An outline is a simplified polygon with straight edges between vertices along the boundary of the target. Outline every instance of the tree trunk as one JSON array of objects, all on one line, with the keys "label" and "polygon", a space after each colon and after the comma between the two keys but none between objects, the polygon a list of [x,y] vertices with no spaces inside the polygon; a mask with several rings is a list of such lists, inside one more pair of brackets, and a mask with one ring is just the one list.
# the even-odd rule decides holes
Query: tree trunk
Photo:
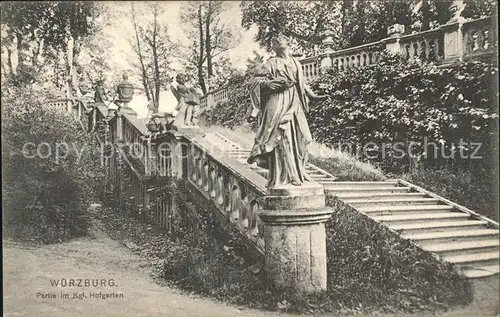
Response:
[{"label": "tree trunk", "polygon": [[148,83],[147,78],[147,72],[144,64],[144,60],[141,49],[141,45],[139,37],[137,25],[136,21],[135,12],[132,3],[132,15],[135,34],[137,46],[137,51],[139,59],[141,66],[142,77],[142,81],[148,102],[152,100],[152,96],[150,92]]},{"label": "tree trunk", "polygon": [[72,80],[72,89],[75,97],[81,97],[79,86],[78,70],[80,69],[79,60],[79,56],[81,49],[81,44],[77,37],[78,39],[74,40],[73,49],[73,60],[72,62],[73,64],[71,76]]},{"label": "tree trunk", "polygon": [[205,29],[206,35],[205,37],[206,47],[207,71],[207,77],[210,81],[210,79],[213,75],[212,54],[211,42],[210,33],[210,28],[212,13],[212,1],[208,1],[208,8],[207,12]]},{"label": "tree trunk", "polygon": [[72,36],[70,36],[68,41],[67,48],[67,68],[66,89],[66,95],[68,99],[72,99],[73,95],[72,91],[73,83],[72,84],[73,78],[73,52],[74,40]]},{"label": "tree trunk", "polygon": [[203,92],[203,94],[207,94],[207,89],[205,83],[205,81],[203,75],[203,70],[204,52],[204,48],[203,27],[202,4],[200,2],[198,12],[198,17],[199,37],[200,35],[199,42],[199,58],[197,68],[198,66],[198,81],[201,88]]},{"label": "tree trunk", "polygon": [[24,65],[24,60],[25,58],[24,53],[25,55],[22,45],[23,47],[23,35],[19,33],[16,33],[16,43],[18,59],[18,63],[16,67],[16,73],[20,74],[19,73],[19,70],[22,65]]},{"label": "tree trunk", "polygon": [[160,91],[160,81],[159,64],[157,50],[157,44],[156,40],[157,36],[157,3],[155,3],[154,12],[153,38],[152,49],[153,53],[154,65],[154,81],[155,85],[154,90],[155,88],[154,94],[155,98],[154,103],[155,101],[155,112],[158,112],[159,107]]}]

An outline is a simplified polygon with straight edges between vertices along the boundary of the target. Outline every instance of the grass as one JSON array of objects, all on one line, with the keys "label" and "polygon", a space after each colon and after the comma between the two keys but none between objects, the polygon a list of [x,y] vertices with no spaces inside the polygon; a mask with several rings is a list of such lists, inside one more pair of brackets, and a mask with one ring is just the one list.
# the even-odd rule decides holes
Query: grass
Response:
[{"label": "grass", "polygon": [[487,175],[465,171],[452,172],[445,170],[433,170],[429,169],[416,172],[412,174],[405,174],[400,177],[450,200],[467,207],[495,221],[499,221],[498,206],[498,179],[492,178],[496,175],[495,171],[491,172],[492,175]]},{"label": "grass", "polygon": [[[319,167],[336,176],[339,181],[378,181],[386,179],[382,171],[371,164],[359,161],[349,153],[330,148],[322,144],[313,141],[309,147],[310,156],[309,161]],[[233,128],[234,129],[218,126],[206,125],[201,127],[205,133],[219,133],[248,149],[252,147],[254,142],[255,134],[248,125],[240,126]]]}]

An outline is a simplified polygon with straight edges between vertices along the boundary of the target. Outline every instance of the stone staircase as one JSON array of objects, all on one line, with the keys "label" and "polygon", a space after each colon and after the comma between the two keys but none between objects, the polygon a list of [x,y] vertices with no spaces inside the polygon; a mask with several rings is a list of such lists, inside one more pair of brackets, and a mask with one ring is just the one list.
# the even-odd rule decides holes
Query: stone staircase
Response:
[{"label": "stone staircase", "polygon": [[337,197],[354,208],[398,233],[404,238],[411,240],[424,250],[434,253],[442,260],[454,264],[466,277],[476,278],[499,274],[499,235],[498,224],[465,208],[407,182],[400,180],[390,180],[379,182],[340,182],[324,184],[326,193]]},{"label": "stone staircase", "polygon": [[[441,260],[454,264],[458,271],[469,278],[479,278],[498,274],[500,266],[499,257],[499,230],[498,223],[450,201],[403,180],[393,180],[373,182],[336,182],[334,176],[310,163],[306,168],[315,181],[323,185],[326,195],[335,196],[359,211],[398,233],[404,238],[411,240],[422,249],[438,256]],[[229,140],[219,133],[206,134],[207,139],[222,150],[225,154],[245,164],[250,151]],[[267,176],[267,170],[251,166],[262,176]]]},{"label": "stone staircase", "polygon": [[[207,133],[205,138],[211,142],[215,145],[231,158],[238,160],[240,163],[247,164],[246,161],[250,152],[250,150],[242,148],[240,145],[228,139],[222,135],[218,133]],[[331,174],[316,166],[312,164],[308,164],[306,169],[311,177],[315,182],[322,183],[327,183],[335,181],[336,178]],[[268,171],[255,165],[251,165],[251,168],[261,175],[267,178]]]}]

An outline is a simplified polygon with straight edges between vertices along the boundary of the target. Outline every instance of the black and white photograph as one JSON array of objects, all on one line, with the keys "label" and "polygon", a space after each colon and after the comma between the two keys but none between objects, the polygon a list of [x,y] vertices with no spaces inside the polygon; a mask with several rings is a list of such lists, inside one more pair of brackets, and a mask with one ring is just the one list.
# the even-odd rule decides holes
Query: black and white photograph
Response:
[{"label": "black and white photograph", "polygon": [[500,317],[498,3],[494,0],[439,0],[209,1],[4,1],[0,3],[1,49],[2,270],[3,317],[283,317],[287,316],[474,317]]}]

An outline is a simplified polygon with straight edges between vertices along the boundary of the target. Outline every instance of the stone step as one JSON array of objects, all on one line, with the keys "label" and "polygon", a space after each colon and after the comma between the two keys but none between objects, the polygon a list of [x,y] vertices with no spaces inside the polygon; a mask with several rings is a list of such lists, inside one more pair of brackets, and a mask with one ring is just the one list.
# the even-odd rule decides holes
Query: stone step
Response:
[{"label": "stone step", "polygon": [[500,269],[500,265],[496,264],[491,264],[493,265],[476,266],[478,267],[470,268],[466,268],[462,270],[462,273],[465,277],[470,278],[481,278],[491,276],[499,273]]},{"label": "stone step", "polygon": [[372,190],[375,188],[380,188],[384,189],[397,187],[398,183],[395,181],[376,181],[372,182],[340,181],[336,181],[329,184],[329,187],[333,190],[340,188],[341,190],[345,189],[349,189]]},{"label": "stone step", "polygon": [[343,199],[343,201],[357,208],[360,207],[366,207],[382,205],[392,206],[401,205],[420,205],[435,204],[439,202],[440,200],[436,198],[426,198],[417,196],[415,197],[408,197],[388,199],[373,200],[367,199]]},{"label": "stone step", "polygon": [[402,238],[410,239],[423,246],[436,243],[441,243],[459,241],[467,241],[485,239],[494,238],[498,238],[499,233],[498,230],[492,229],[478,229],[476,230],[463,230],[440,232],[433,232],[429,233],[425,232],[416,234],[402,234]]},{"label": "stone step", "polygon": [[453,207],[448,205],[439,205],[435,204],[433,205],[413,205],[391,206],[367,206],[357,208],[359,211],[364,212],[369,214],[374,213],[382,212],[395,214],[404,213],[418,213],[422,212],[425,213],[436,212],[449,211],[453,210]]},{"label": "stone step", "polygon": [[370,215],[371,218],[377,221],[388,224],[418,223],[440,220],[448,220],[469,219],[470,215],[465,213],[455,212],[445,212],[443,213],[422,213],[414,214],[392,215]]},{"label": "stone step", "polygon": [[486,252],[470,254],[463,255],[443,256],[442,260],[450,263],[459,265],[461,267],[475,267],[489,265],[487,266],[494,265],[499,265],[499,252],[492,251],[490,252]]},{"label": "stone step", "polygon": [[471,241],[464,241],[439,243],[434,243],[426,245],[422,247],[424,250],[432,252],[437,253],[441,256],[446,255],[458,255],[475,253],[480,252],[488,252],[497,250],[498,253],[499,243],[500,243],[498,239],[481,239],[483,240]]},{"label": "stone step", "polygon": [[324,187],[327,194],[331,194],[340,198],[350,198],[356,195],[383,195],[389,193],[405,193],[411,190],[409,187],[389,187],[369,188],[359,189],[336,187],[332,189],[331,184],[325,184]]},{"label": "stone step", "polygon": [[389,227],[393,230],[401,232],[405,234],[414,234],[426,232],[426,233],[439,232],[463,230],[486,229],[487,221],[481,220],[472,220],[450,221],[440,221],[432,221],[424,223],[417,223],[395,224],[390,224]]},{"label": "stone step", "polygon": [[339,195],[343,201],[348,203],[352,200],[361,200],[372,201],[387,200],[407,198],[423,198],[426,196],[421,193],[416,193],[412,192],[408,193],[397,193],[383,192],[378,194],[371,192],[356,192],[349,195]]}]

